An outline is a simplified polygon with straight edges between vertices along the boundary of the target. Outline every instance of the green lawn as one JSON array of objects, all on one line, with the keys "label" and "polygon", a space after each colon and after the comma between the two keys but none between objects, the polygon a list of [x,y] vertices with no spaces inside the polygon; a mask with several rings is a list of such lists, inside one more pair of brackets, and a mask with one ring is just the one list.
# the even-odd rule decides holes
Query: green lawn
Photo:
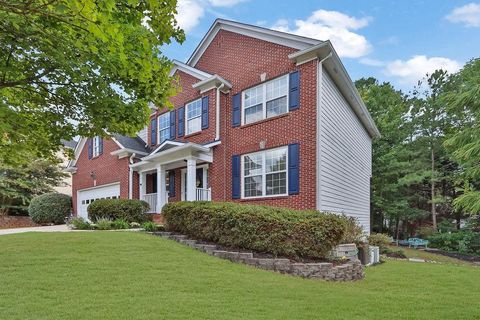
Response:
[{"label": "green lawn", "polygon": [[469,266],[392,261],[366,269],[366,280],[352,283],[332,283],[316,280],[307,280],[260,270],[212,257],[174,242],[145,234],[122,232],[81,232],[75,233],[36,233],[0,236],[0,319],[245,319],[480,319],[480,268]]}]

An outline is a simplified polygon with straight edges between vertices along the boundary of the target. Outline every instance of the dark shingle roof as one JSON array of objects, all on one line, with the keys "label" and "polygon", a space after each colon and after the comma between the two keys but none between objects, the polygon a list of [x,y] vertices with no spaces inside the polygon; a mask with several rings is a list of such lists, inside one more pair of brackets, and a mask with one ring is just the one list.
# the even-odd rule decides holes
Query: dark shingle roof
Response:
[{"label": "dark shingle roof", "polygon": [[74,150],[76,148],[77,142],[78,141],[73,140],[73,139],[69,141],[65,140],[62,139],[61,142],[62,143],[64,147],[69,148]]},{"label": "dark shingle roof", "polygon": [[112,136],[125,148],[130,149],[137,151],[148,153],[150,152],[150,149],[147,147],[145,142],[139,137],[138,136],[134,137],[130,137],[116,134]]}]

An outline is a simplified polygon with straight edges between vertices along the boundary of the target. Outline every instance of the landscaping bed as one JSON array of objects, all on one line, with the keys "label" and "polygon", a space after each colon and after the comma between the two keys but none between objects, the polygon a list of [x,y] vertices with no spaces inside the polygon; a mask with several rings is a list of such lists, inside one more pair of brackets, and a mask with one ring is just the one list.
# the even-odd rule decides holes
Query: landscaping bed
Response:
[{"label": "landscaping bed", "polygon": [[310,259],[307,261],[298,261],[265,253],[261,253],[217,245],[213,243],[207,243],[195,240],[185,235],[169,232],[155,232],[152,234],[174,240],[185,245],[222,259],[226,259],[236,263],[243,263],[258,268],[301,277],[305,278],[320,279],[332,281],[345,281],[360,280],[364,278],[364,274],[363,267],[359,260],[343,260],[327,261],[323,260],[317,261]]},{"label": "landscaping bed", "polygon": [[469,262],[473,262],[480,263],[480,256],[464,254],[456,252],[451,252],[438,249],[425,249],[425,251],[436,254],[438,254],[457,259]]},{"label": "landscaping bed", "polygon": [[26,216],[0,216],[0,229],[20,228],[29,227],[34,227],[39,226],[39,225],[33,222],[30,217]]}]

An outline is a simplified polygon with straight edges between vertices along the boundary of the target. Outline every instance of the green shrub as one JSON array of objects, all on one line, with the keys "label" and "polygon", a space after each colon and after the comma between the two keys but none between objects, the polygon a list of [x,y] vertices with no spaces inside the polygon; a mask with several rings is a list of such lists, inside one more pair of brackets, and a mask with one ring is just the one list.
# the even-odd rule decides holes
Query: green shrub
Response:
[{"label": "green shrub", "polygon": [[428,225],[426,226],[422,226],[417,228],[416,231],[416,235],[420,238],[424,239],[427,238],[433,234],[437,232],[436,231],[432,226],[428,226]]},{"label": "green shrub", "polygon": [[117,219],[112,222],[112,228],[115,229],[129,229],[130,227],[130,225],[126,220],[122,219]]},{"label": "green shrub", "polygon": [[137,222],[141,223],[146,221],[150,218],[147,213],[149,206],[147,202],[134,199],[102,199],[94,201],[87,209],[89,218],[94,222],[101,218],[108,218],[112,220],[122,219],[128,222]]},{"label": "green shrub", "polygon": [[31,218],[33,222],[40,224],[49,224],[47,223],[60,224],[65,223],[65,219],[71,214],[72,210],[72,202],[70,196],[58,193],[48,193],[36,197],[32,199],[29,206],[28,211]]},{"label": "green shrub", "polygon": [[142,227],[143,229],[148,232],[154,232],[158,230],[157,224],[151,221],[149,221],[144,223],[143,222]]},{"label": "green shrub", "polygon": [[222,245],[263,252],[295,258],[303,257],[310,258],[325,258],[331,249],[340,243],[346,231],[348,222],[344,216],[314,211],[303,211],[281,208],[262,206],[244,205],[232,203],[208,202],[177,202],[168,204],[162,209],[166,222],[166,230],[182,233],[204,241],[212,241]]},{"label": "green shrub", "polygon": [[431,242],[428,244],[432,247],[441,249],[446,251],[450,251],[469,254],[473,254],[480,255],[480,233],[475,232],[468,230],[464,230],[466,231],[461,231],[449,233],[435,233],[427,239]]},{"label": "green shrub", "polygon": [[95,224],[95,229],[100,230],[110,230],[113,228],[112,221],[108,218],[98,218]]},{"label": "green shrub", "polygon": [[368,243],[373,246],[377,246],[379,247],[381,252],[384,253],[388,247],[390,243],[390,238],[387,234],[377,233],[373,233],[369,235],[368,239]]},{"label": "green shrub", "polygon": [[74,217],[67,222],[68,225],[74,229],[79,230],[88,230],[92,229],[92,225],[84,219],[81,217]]},{"label": "green shrub", "polygon": [[341,241],[341,243],[353,243],[358,244],[363,243],[366,239],[366,235],[364,230],[362,226],[359,224],[357,219],[353,217],[345,217],[346,219],[346,228],[345,233]]}]

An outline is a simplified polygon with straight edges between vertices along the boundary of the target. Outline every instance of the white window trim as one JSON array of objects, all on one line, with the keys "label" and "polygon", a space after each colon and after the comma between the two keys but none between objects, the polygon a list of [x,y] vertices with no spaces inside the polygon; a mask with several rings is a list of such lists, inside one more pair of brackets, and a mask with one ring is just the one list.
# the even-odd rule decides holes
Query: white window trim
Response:
[{"label": "white window trim", "polygon": [[[157,144],[159,145],[163,143],[164,141],[168,140],[168,138],[162,141],[160,139],[160,131],[163,130],[168,130],[169,133],[170,129],[170,112],[166,112],[158,116],[157,121]],[[160,128],[160,118],[163,117],[168,117],[168,124],[167,128],[163,129]],[[169,136],[170,138],[170,135]]]},{"label": "white window trim", "polygon": [[92,157],[98,157],[100,154],[100,138],[99,136],[95,136],[92,140]]},{"label": "white window trim", "polygon": [[[279,79],[286,76],[287,82],[287,91],[286,98],[287,110],[284,114],[290,113],[289,108],[289,74],[286,74],[264,82],[263,83],[244,90],[242,91],[241,98],[241,125],[248,125],[256,123],[264,120],[269,118],[267,118],[266,97],[266,88],[267,84],[271,82]],[[253,122],[247,123],[245,121],[245,91],[255,88],[261,86],[262,86],[262,113],[263,111],[262,119]],[[275,117],[270,117],[271,119]]]},{"label": "white window trim", "polygon": [[[196,133],[202,131],[201,125],[202,109],[202,101],[201,103],[202,98],[200,98],[195,100],[194,100],[186,104],[185,109],[185,135],[188,135]],[[197,102],[200,101],[200,111],[201,111],[199,116],[189,119],[188,118],[188,108],[195,103]],[[188,132],[188,121],[196,118],[200,118],[200,129],[196,131],[190,132]]]},{"label": "white window trim", "polygon": [[[241,157],[241,199],[255,199],[266,198],[283,197],[288,196],[288,171],[289,165],[288,146],[282,146],[280,147],[262,150],[257,152],[242,154]],[[271,151],[281,150],[283,149],[286,153],[286,170],[285,168],[286,176],[286,193],[282,194],[266,195],[266,163],[265,156],[262,157],[262,174],[261,172],[262,178],[262,196],[256,196],[246,197],[245,194],[244,183],[245,185],[244,178],[245,178],[244,173],[244,158],[245,156],[265,153]],[[276,171],[279,172],[284,172],[282,171]]]}]

